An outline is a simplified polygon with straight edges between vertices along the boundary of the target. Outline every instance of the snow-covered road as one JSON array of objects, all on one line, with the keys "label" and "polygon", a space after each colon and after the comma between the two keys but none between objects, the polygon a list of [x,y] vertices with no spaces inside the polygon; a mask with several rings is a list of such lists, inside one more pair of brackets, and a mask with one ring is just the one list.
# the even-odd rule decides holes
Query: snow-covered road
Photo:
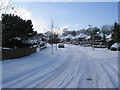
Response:
[{"label": "snow-covered road", "polygon": [[102,49],[96,48],[93,52],[91,47],[84,47],[72,45],[66,45],[66,47],[62,49],[63,48],[58,48],[57,52],[54,48],[54,55],[51,54],[51,48],[48,44],[48,47],[42,51],[38,51],[32,55],[17,59],[13,60],[7,60],[2,62],[3,78],[3,87],[10,88],[118,88],[118,52],[116,51],[110,51],[106,49]]}]

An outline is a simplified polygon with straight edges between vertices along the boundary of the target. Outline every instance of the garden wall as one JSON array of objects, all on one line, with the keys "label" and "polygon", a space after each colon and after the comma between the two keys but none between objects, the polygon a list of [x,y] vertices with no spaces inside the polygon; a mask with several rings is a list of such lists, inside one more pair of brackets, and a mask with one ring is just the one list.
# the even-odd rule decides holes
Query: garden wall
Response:
[{"label": "garden wall", "polygon": [[0,51],[0,54],[2,51],[2,59],[0,60],[10,59],[14,59],[26,56],[36,52],[36,48],[35,47],[33,48],[23,48],[9,49],[2,49],[4,50]]}]

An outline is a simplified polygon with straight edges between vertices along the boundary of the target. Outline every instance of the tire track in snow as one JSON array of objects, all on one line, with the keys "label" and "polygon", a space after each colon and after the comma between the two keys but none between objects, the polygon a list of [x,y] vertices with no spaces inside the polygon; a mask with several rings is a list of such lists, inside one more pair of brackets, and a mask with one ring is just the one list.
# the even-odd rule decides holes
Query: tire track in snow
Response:
[{"label": "tire track in snow", "polygon": [[[59,77],[59,75],[65,71],[68,66],[70,66],[72,59],[71,61],[72,55],[71,57],[70,53],[68,53],[68,57],[63,61],[65,61],[69,63],[64,64],[59,67],[61,70],[59,72],[57,68],[56,70],[58,71],[52,75],[52,76],[47,78],[47,79],[42,82],[41,81],[41,85],[40,83],[37,87],[43,88],[44,87],[49,87],[50,82],[51,83],[54,82],[55,79]],[[51,87],[57,87],[55,85]],[[68,52],[64,53],[65,54]],[[68,69],[67,68],[67,70],[68,70]],[[53,82],[51,82],[51,81],[52,81]],[[36,87],[36,86],[35,85],[35,87]]]},{"label": "tire track in snow", "polygon": [[[86,54],[86,52],[84,52],[81,50],[81,48],[79,48],[80,52],[78,52],[82,54],[82,58],[80,58],[82,61],[83,62],[82,69],[84,70],[82,72],[83,72],[83,74],[80,79],[80,77],[79,84],[78,84],[78,88],[91,88],[92,87],[93,88],[93,85],[95,81],[95,77],[94,77],[95,76],[94,73],[93,73],[96,68],[93,68],[93,66],[96,66],[94,65],[94,62],[92,62],[91,58]],[[87,78],[90,78],[93,79],[91,81],[86,80]],[[91,62],[92,62],[92,63]]]},{"label": "tire track in snow", "polygon": [[[3,84],[3,87],[10,87],[18,83],[19,83],[29,77],[37,73],[38,73],[43,70],[52,65],[54,63],[52,63],[48,62],[46,65],[35,68],[31,70],[26,74],[24,74],[16,79],[13,80]],[[57,58],[61,58],[64,54],[63,53],[58,57]],[[56,61],[57,63],[56,59],[54,61],[53,57],[50,61],[53,59],[53,61],[51,61],[55,63]],[[63,52],[63,51],[62,50],[62,52]],[[54,58],[55,58],[55,57],[54,56]],[[13,78],[14,78],[14,77],[13,76]]]},{"label": "tire track in snow", "polygon": [[[96,76],[96,81],[98,82],[96,83],[97,87],[100,87],[101,88],[101,84],[103,88],[106,88],[106,86],[105,85],[103,85],[103,80],[104,80],[104,78],[107,78],[108,77],[109,81],[111,81],[112,84],[111,83],[112,87],[109,88],[117,88],[119,86],[117,85],[117,78],[116,78],[116,81],[114,81],[115,80],[113,76],[115,75],[111,76],[111,74],[113,74],[114,73],[115,74],[116,73],[117,74],[117,71],[105,62],[104,62],[104,59],[103,62],[99,63],[99,62],[98,63],[96,59],[90,56],[89,54],[88,55],[91,58],[91,60],[93,60],[93,62],[95,62],[96,65],[96,67],[99,67],[99,69],[97,69],[97,76]],[[103,74],[100,75],[100,73],[103,73],[103,72],[105,73],[103,77]],[[107,69],[105,67],[111,68],[110,69]],[[98,58],[102,60],[103,58]],[[100,71],[100,67],[102,71]],[[107,89],[109,86],[107,86]],[[107,75],[107,77],[105,77]],[[112,72],[112,73],[109,73]],[[103,79],[103,80],[100,79]],[[108,72],[108,71],[110,71]],[[107,74],[105,75],[105,74]],[[113,61],[113,60],[112,60]],[[99,73],[99,74],[98,73]],[[116,82],[116,83],[115,82]]]},{"label": "tire track in snow", "polygon": [[[51,83],[51,81],[55,79],[56,77],[57,79],[57,77],[64,68],[65,68],[66,64],[67,64],[71,63],[67,61],[65,63],[64,61],[61,65],[50,72],[47,74],[50,76],[43,78],[45,79],[41,81],[37,80],[39,81],[33,86],[36,88],[45,88],[46,86],[47,85]],[[61,59],[62,59],[62,58],[61,57]]]},{"label": "tire track in snow", "polygon": [[[82,52],[78,50],[78,47],[72,47],[71,49],[75,50],[76,48],[77,50],[78,51],[74,52],[74,58],[72,59],[77,59],[77,60],[79,64],[79,66],[78,71],[74,77],[71,77],[71,80],[67,83],[65,84],[67,85],[61,85],[61,87],[64,87],[71,88],[71,86],[76,87],[74,88],[79,88],[84,85],[85,87],[87,83],[88,84],[89,84],[88,88],[89,86],[90,88],[91,82],[87,82],[86,79],[86,78],[91,75],[89,74],[91,73],[87,71],[91,71],[89,69],[91,65],[90,64],[89,62],[84,62],[84,58],[79,57],[82,56],[86,57],[85,53]],[[86,68],[86,64],[85,66],[86,63],[88,68]],[[89,75],[87,75],[85,74],[88,73]],[[71,83],[74,82],[76,83]],[[75,58],[76,57],[78,58]],[[81,63],[82,62],[84,63]],[[65,83],[65,80],[64,81]],[[76,86],[73,86],[74,85]]]},{"label": "tire track in snow", "polygon": [[[81,70],[83,70],[81,66],[81,62],[80,62],[81,60],[80,60],[80,55],[81,55],[81,53],[79,53],[78,48],[75,47],[73,47],[72,46],[70,47],[72,49],[72,51],[76,51],[76,52],[74,52],[73,58],[72,58],[73,60],[72,60],[73,62],[72,62],[72,66],[75,66],[72,68],[72,70],[75,70],[74,75],[71,76],[70,79],[68,77],[69,81],[65,82],[65,79],[64,79],[64,82],[59,86],[61,89],[63,86],[64,88],[78,88],[77,84],[78,85],[79,82],[79,79],[81,79],[83,75],[83,72]],[[77,63],[77,65],[74,65],[73,63],[74,63],[75,61],[78,61],[76,62]],[[72,74],[73,72],[71,71]],[[70,74],[67,74],[70,75]],[[66,77],[67,78],[67,77]],[[65,83],[64,82],[65,82]]]},{"label": "tire track in snow", "polygon": [[[53,73],[55,73],[55,70],[51,71],[48,70],[51,66],[44,69],[44,71],[42,70],[43,71],[43,74],[41,74],[41,72],[35,73],[35,75],[32,76],[27,78],[27,79],[23,80],[22,82],[24,83],[18,83],[18,85],[16,85],[17,87],[27,87],[30,88],[31,87],[31,88],[35,86],[36,82],[38,82],[38,81],[42,81],[53,74]],[[58,62],[54,63],[54,66]],[[46,73],[45,70],[47,70]],[[59,61],[60,59],[58,59]],[[28,83],[27,81],[29,81]],[[65,58],[65,57],[64,57]],[[53,65],[52,65],[53,66]],[[45,72],[45,73],[44,72]],[[30,79],[31,78],[31,79]],[[41,79],[42,78],[42,79]],[[24,85],[23,85],[24,84]]]},{"label": "tire track in snow", "polygon": [[[57,57],[53,57],[54,60],[51,62],[46,63],[46,65],[37,67],[24,74],[20,77],[9,82],[4,84],[7,87],[15,87],[30,88],[44,88],[48,87],[49,88],[53,87],[53,88],[57,87],[62,88],[83,88],[103,88],[107,87],[107,88],[111,86],[112,87],[117,87],[115,80],[115,77],[112,76],[113,73],[117,73],[115,69],[109,65],[104,62],[100,63],[98,62],[96,57],[93,57],[91,56],[87,53],[77,46],[68,46],[67,48],[63,50],[58,58]],[[92,78],[92,81],[88,81],[85,79],[89,77]],[[103,83],[104,79],[106,80],[108,80]],[[110,82],[110,85],[106,84]],[[102,60],[104,58],[101,58],[101,62]],[[112,72],[107,72],[110,71]]]},{"label": "tire track in snow", "polygon": [[[109,80],[111,82],[111,85],[107,86],[107,87],[110,87],[110,88],[118,88],[118,83],[117,80],[119,78],[113,77],[114,75],[112,75],[113,73],[111,73],[112,70],[111,69],[108,69],[108,66],[106,64],[103,64],[101,65],[102,68],[106,74],[106,77],[108,77]],[[108,70],[111,70],[111,71]],[[106,69],[107,68],[107,69]],[[116,80],[116,81],[115,80]],[[110,84],[110,83],[109,83]]]},{"label": "tire track in snow", "polygon": [[[72,59],[73,63],[72,61],[72,66],[74,66],[72,69],[71,73],[73,73],[72,71],[74,70],[75,71],[74,74],[73,75],[69,74],[68,73],[69,77],[68,75],[69,78],[68,79],[69,81],[64,84],[66,85],[62,86],[62,83],[59,87],[72,88],[73,88],[72,85],[73,87],[72,82],[76,81],[75,82],[79,81],[78,80],[78,76],[79,77],[81,73],[78,75],[78,73],[80,69],[80,63],[79,65],[80,61],[79,63],[79,57],[78,52],[74,52],[74,56],[73,54]],[[73,51],[77,48],[70,47],[72,50]],[[74,62],[77,61],[77,65],[74,65]],[[74,85],[75,89],[77,86],[76,87]],[[77,77],[77,81],[76,79]],[[77,83],[75,84],[77,85]],[[77,71],[76,72],[76,70],[77,70]],[[65,79],[64,78],[64,80],[65,80]]]},{"label": "tire track in snow", "polygon": [[[41,87],[48,87],[46,88],[53,87],[53,88],[60,87],[67,87],[71,82],[72,80],[73,82],[73,78],[74,79],[76,75],[75,76],[76,72],[76,69],[80,69],[78,68],[74,68],[76,63],[77,64],[79,65],[78,62],[77,63],[74,59],[75,54],[75,52],[73,57],[72,53],[70,53],[74,51],[74,49],[70,49],[70,48],[68,45],[69,55],[71,57],[66,59],[71,61],[71,62],[65,66],[64,70],[58,73],[61,73],[57,76],[52,76],[56,78],[50,80],[48,77],[48,80],[50,81],[45,81],[43,86]],[[51,83],[48,83],[49,82]],[[47,83],[49,84],[46,84]],[[45,86],[46,85],[48,86]]]},{"label": "tire track in snow", "polygon": [[[76,87],[75,88],[81,88],[82,85],[81,84],[83,84],[86,85],[86,78],[88,77],[86,76],[86,70],[89,71],[89,67],[87,69],[86,66],[88,66],[89,65],[89,62],[86,63],[86,61],[84,60],[85,58],[83,58],[83,56],[86,57],[85,54],[83,52],[81,52],[81,49],[79,47],[75,47],[76,48],[76,54],[75,54],[75,58],[77,56],[79,62],[78,63],[79,63],[79,67],[78,67],[78,70],[76,76],[75,76],[76,78],[73,79],[74,81],[73,82],[75,81],[76,83],[74,85],[76,84]],[[72,84],[68,86],[72,86]],[[89,72],[87,72],[88,74]],[[86,65],[86,64],[88,64]],[[75,49],[74,50],[75,50]],[[82,57],[81,56],[82,56]],[[84,61],[85,61],[85,62]]]}]

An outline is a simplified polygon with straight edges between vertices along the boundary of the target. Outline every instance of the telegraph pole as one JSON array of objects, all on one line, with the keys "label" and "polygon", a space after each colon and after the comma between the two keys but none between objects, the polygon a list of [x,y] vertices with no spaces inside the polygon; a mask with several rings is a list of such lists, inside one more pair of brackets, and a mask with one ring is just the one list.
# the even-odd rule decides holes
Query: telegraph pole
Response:
[{"label": "telegraph pole", "polygon": [[93,26],[89,25],[87,26],[90,26],[90,30],[92,34],[91,36],[92,40],[92,46],[94,52],[94,45],[93,47],[94,43],[94,37],[93,30]]}]

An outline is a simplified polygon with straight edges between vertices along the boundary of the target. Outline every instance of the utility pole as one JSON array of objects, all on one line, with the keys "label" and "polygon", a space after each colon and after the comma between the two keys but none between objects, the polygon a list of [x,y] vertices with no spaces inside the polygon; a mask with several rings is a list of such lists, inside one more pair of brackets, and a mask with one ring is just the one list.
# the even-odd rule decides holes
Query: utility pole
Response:
[{"label": "utility pole", "polygon": [[44,36],[45,34],[45,28],[44,30]]},{"label": "utility pole", "polygon": [[92,46],[94,52],[94,37],[93,30],[93,26],[89,25],[88,25],[90,28],[90,30],[92,34],[91,36],[92,40]]},{"label": "utility pole", "polygon": [[51,26],[52,38],[52,55],[53,53],[53,40],[54,36],[53,33],[54,23],[51,17]]}]

